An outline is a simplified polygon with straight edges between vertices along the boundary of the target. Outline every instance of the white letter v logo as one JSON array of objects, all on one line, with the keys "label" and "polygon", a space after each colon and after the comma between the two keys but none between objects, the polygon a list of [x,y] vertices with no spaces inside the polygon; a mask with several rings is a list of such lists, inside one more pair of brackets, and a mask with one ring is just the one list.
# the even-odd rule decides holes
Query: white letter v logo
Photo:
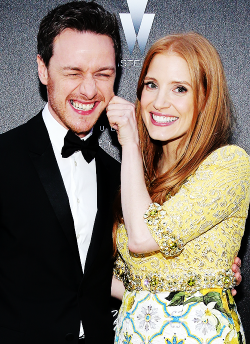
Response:
[{"label": "white letter v logo", "polygon": [[136,37],[142,54],[144,51],[150,31],[151,29],[155,14],[144,14],[144,13],[148,0],[127,0],[128,5],[130,13],[129,14],[125,13],[120,13],[120,17],[124,31],[126,39],[129,49],[130,53],[132,53],[135,45]]}]

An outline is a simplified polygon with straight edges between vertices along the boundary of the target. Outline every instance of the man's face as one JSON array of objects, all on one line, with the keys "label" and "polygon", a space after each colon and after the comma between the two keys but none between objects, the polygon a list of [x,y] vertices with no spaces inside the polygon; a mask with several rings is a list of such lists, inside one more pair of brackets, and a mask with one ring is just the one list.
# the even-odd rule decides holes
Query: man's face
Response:
[{"label": "man's face", "polygon": [[62,33],[55,38],[53,46],[53,53],[47,69],[44,63],[40,56],[37,57],[39,78],[42,83],[47,86],[48,100],[49,109],[54,118],[67,129],[70,129],[81,137],[86,136],[98,119],[113,95],[113,88],[115,77],[116,68],[115,61],[115,53],[112,39],[105,35],[100,35],[90,32],[80,32],[69,29],[65,29]]}]

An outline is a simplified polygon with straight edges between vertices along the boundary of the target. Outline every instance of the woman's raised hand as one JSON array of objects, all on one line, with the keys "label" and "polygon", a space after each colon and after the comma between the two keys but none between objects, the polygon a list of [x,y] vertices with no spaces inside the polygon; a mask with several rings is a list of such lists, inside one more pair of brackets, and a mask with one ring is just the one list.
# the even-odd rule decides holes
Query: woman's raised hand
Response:
[{"label": "woman's raised hand", "polygon": [[119,142],[122,147],[127,144],[134,143],[139,144],[137,125],[135,114],[135,105],[129,102],[124,99],[117,96],[114,96],[109,103],[106,109],[107,116],[111,127],[115,129],[117,133]]}]

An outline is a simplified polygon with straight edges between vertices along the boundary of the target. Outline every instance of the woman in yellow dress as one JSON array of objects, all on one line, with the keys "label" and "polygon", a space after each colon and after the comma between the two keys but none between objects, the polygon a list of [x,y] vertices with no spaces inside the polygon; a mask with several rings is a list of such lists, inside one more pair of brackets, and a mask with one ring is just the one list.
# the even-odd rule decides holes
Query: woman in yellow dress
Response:
[{"label": "woman in yellow dress", "polygon": [[126,289],[117,321],[115,343],[124,344],[210,344],[245,343],[243,330],[231,292],[235,282],[231,266],[239,250],[247,215],[250,196],[250,160],[245,151],[237,146],[228,144],[231,124],[231,104],[221,61],[214,47],[201,35],[194,33],[188,33],[167,36],[156,42],[146,56],[138,84],[136,112],[133,105],[115,96],[108,106],[107,112],[110,123],[117,131],[122,150],[121,191],[121,205],[117,212],[117,219],[114,233],[117,249],[117,256],[114,272],[114,289],[118,290],[122,282]]}]

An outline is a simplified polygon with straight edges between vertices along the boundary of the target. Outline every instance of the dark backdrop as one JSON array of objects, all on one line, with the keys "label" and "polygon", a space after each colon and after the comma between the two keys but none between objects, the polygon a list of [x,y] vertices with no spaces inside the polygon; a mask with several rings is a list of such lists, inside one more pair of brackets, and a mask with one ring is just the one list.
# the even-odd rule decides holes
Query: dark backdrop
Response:
[{"label": "dark backdrop", "polygon": [[[249,115],[250,75],[249,65],[250,57],[249,51],[250,43],[249,7],[250,1],[236,0],[119,0],[98,0],[105,8],[115,13],[119,19],[123,44],[122,74],[118,94],[131,101],[135,101],[135,94],[136,84],[143,58],[150,45],[157,39],[169,33],[194,30],[206,36],[214,45],[220,53],[224,66],[232,99],[235,106],[237,122],[233,138],[236,143],[250,153],[249,127],[250,121]],[[34,115],[44,106],[44,102],[37,75],[36,56],[36,38],[39,22],[48,10],[67,1],[47,0],[6,0],[0,2],[0,63],[1,68],[0,77],[0,133],[4,132],[25,122]],[[250,249],[249,224],[247,223],[245,236],[244,236],[241,250],[239,254],[243,263],[242,271],[243,281],[239,288],[236,299],[246,333],[247,342],[250,342],[250,309],[249,305],[250,289]],[[99,128],[102,132],[100,143],[109,154],[119,160],[119,151],[111,139],[113,135],[104,119]],[[133,44],[138,33],[138,41]],[[133,21],[136,32],[131,25]]]}]

